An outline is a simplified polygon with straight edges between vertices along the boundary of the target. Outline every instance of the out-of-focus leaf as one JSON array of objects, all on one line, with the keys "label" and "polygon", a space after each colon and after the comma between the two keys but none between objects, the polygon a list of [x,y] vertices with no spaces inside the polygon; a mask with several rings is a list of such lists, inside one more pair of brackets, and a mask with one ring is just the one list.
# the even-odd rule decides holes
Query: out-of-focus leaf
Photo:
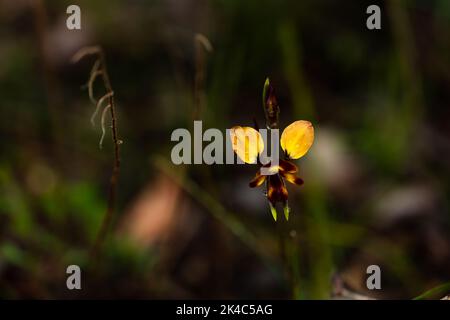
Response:
[{"label": "out-of-focus leaf", "polygon": [[413,300],[420,300],[436,298],[439,299],[441,298],[450,292],[450,282],[447,283],[443,284],[442,284],[431,289],[414,298]]}]

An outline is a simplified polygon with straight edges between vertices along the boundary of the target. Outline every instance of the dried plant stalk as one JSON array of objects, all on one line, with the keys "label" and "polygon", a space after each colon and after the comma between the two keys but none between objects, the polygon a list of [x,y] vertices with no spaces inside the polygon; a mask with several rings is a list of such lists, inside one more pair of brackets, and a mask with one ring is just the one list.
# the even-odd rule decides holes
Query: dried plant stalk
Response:
[{"label": "dried plant stalk", "polygon": [[[108,110],[111,118],[111,128],[114,151],[113,169],[110,179],[107,203],[107,208],[102,223],[91,251],[91,256],[97,254],[104,241],[111,224],[113,215],[115,210],[115,206],[117,191],[117,187],[120,169],[120,146],[122,142],[118,137],[116,107],[112,88],[107,68],[104,52],[100,46],[91,46],[80,49],[72,58],[72,62],[75,63],[87,56],[94,54],[97,58],[91,70],[89,80],[87,84],[89,93],[89,99],[97,106],[91,118],[91,122],[93,123],[104,102],[107,101],[107,106],[103,109],[101,118],[102,130],[102,135],[99,144],[101,149],[105,131],[105,120]],[[106,92],[98,101],[94,98],[93,90],[94,80],[100,75]]]},{"label": "dried plant stalk", "polygon": [[95,123],[95,119],[105,100],[110,98],[113,94],[113,92],[108,92],[110,93],[107,93],[96,102],[96,108],[94,112],[91,117],[91,123],[94,127]]},{"label": "dried plant stalk", "polygon": [[102,134],[99,143],[99,148],[102,149],[103,140],[106,132],[105,127],[105,120],[107,112],[111,107],[111,106],[109,103],[104,109],[102,113],[101,120],[101,124]]}]

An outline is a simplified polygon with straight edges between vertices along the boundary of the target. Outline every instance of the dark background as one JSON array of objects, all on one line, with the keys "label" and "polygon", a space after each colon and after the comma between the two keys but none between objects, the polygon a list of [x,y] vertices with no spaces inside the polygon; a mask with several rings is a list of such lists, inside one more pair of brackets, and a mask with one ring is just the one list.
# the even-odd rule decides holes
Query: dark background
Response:
[{"label": "dark background", "polygon": [[[450,153],[449,100],[450,74],[450,2],[445,0],[425,1],[250,1],[233,0],[89,1],[0,0],[0,298],[296,298],[325,299],[342,292],[342,288],[374,298],[411,298],[450,279],[449,196]],[[281,129],[298,119],[310,120],[315,128],[315,142],[308,154],[297,162],[305,185],[289,188],[292,212],[289,223],[274,223],[262,190],[247,188],[257,166],[217,165],[174,166],[170,161],[171,133],[177,127],[191,128],[196,107],[204,128],[226,129],[236,125],[252,125],[254,116],[262,125],[261,89],[267,75],[272,79],[281,108]],[[99,118],[94,129],[89,120],[95,108],[82,85],[87,81],[94,58],[88,57],[76,64],[69,63],[74,53],[87,44],[103,46],[117,106],[122,163],[113,225],[101,250],[92,258],[89,254],[107,207],[107,190],[113,162],[113,145],[108,131],[102,150],[98,145],[101,133]],[[82,291],[66,290],[66,266],[77,263],[82,269]],[[382,269],[382,290],[366,290],[366,268],[375,263]],[[66,29],[66,7],[78,3],[82,14],[82,31]],[[382,12],[382,30],[366,29],[367,5],[379,4]],[[194,39],[199,32],[209,39],[214,51],[206,53]],[[103,93],[100,80],[93,91],[98,99]],[[195,77],[204,74],[204,81],[195,86]],[[280,246],[280,237],[285,239],[285,246]]]}]

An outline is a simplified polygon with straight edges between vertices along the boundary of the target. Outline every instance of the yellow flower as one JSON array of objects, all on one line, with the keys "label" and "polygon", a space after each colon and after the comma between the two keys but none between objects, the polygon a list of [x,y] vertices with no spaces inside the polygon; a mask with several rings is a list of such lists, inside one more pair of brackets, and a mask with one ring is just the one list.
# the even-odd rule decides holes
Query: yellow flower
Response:
[{"label": "yellow flower", "polygon": [[[303,180],[295,175],[298,170],[295,164],[289,161],[291,159],[298,159],[305,155],[313,144],[314,138],[314,129],[310,121],[298,120],[286,127],[281,136],[280,142],[285,156],[285,160],[279,158],[278,165],[267,164],[261,167],[268,168],[271,175],[262,175],[260,169],[249,185],[251,188],[259,186],[266,182],[267,196],[274,220],[277,220],[277,212],[275,206],[277,202],[281,202],[284,206],[284,212],[286,220],[289,218],[288,195],[284,180],[297,185],[303,185]],[[264,142],[259,132],[253,128],[236,126],[231,129],[230,133],[233,149],[242,161],[250,164],[259,163],[258,158],[264,149]]]}]

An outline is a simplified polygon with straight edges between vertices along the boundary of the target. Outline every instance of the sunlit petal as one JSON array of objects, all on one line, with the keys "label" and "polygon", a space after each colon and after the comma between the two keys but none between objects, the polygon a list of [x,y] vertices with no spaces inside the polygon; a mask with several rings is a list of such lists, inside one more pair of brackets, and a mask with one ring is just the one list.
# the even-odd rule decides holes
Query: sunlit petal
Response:
[{"label": "sunlit petal", "polygon": [[281,147],[287,154],[291,159],[297,159],[305,155],[310,148],[313,143],[314,139],[314,129],[310,121],[300,120],[294,122],[287,127],[286,127],[281,136]]},{"label": "sunlit petal", "polygon": [[293,184],[300,185],[301,185],[305,182],[300,178],[295,175],[296,174],[284,172],[280,172],[280,175],[284,178],[289,182]]},{"label": "sunlit petal", "polygon": [[285,217],[286,221],[290,220],[289,219],[290,208],[287,203],[286,201],[286,205],[285,203],[283,210]]},{"label": "sunlit petal", "polygon": [[269,202],[270,210],[274,220],[275,222],[277,219],[277,213],[276,208],[272,205],[273,204]]},{"label": "sunlit petal", "polygon": [[265,181],[266,177],[265,175],[262,175],[258,172],[256,175],[249,184],[250,188],[252,188],[260,186]]},{"label": "sunlit petal", "polygon": [[236,126],[230,129],[230,136],[234,152],[238,155],[240,159],[246,163],[252,164],[257,162],[258,155],[264,150],[264,143],[262,138],[259,132],[251,127],[244,127]]}]

